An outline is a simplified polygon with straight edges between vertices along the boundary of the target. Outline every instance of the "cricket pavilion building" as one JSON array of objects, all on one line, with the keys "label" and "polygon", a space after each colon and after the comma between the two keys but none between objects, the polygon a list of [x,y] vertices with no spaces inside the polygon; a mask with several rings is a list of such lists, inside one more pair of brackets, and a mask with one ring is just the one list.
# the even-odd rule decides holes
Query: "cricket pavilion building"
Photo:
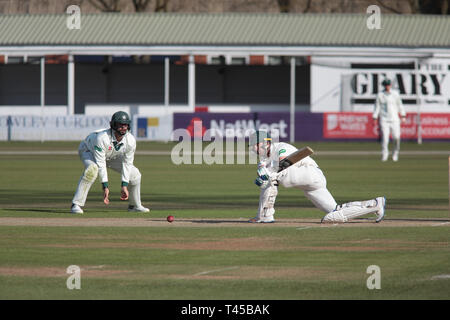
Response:
[{"label": "cricket pavilion building", "polygon": [[[285,119],[275,126],[284,127],[285,138],[291,141],[308,138],[295,127],[306,127],[310,131],[321,132],[321,138],[338,139],[358,138],[359,133],[346,132],[346,122],[364,122],[362,118],[348,116],[371,112],[376,94],[381,90],[382,79],[390,78],[400,93],[407,112],[412,115],[410,133],[417,136],[417,116],[431,114],[440,119],[431,122],[442,124],[442,133],[427,138],[450,139],[450,132],[445,134],[444,121],[450,126],[450,43],[450,18],[446,16],[424,15],[383,15],[375,18],[372,14],[303,14],[235,13],[213,14],[200,13],[128,14],[117,13],[85,14],[76,11],[65,14],[0,15],[0,116],[53,115],[66,116],[97,115],[123,108],[135,116],[153,114],[170,114],[171,128],[186,125],[192,115],[181,121],[174,118],[177,113],[193,113],[211,120],[214,114],[229,114],[213,120],[216,125],[232,123],[237,114],[244,120],[258,119],[270,127],[270,118]],[[156,127],[165,122],[162,118],[153,123]],[[142,133],[148,138],[150,124]],[[371,138],[367,131],[361,138]]]}]

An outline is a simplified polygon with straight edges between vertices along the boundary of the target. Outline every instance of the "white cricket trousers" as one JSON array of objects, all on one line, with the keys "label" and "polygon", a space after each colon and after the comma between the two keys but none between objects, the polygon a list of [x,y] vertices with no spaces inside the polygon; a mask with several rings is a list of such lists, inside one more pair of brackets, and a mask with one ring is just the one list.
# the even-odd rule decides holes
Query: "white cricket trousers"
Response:
[{"label": "white cricket trousers", "polygon": [[[283,187],[294,187],[302,190],[307,198],[319,209],[327,214],[323,218],[327,221],[345,222],[350,219],[355,218],[370,213],[375,213],[378,211],[377,202],[375,199],[363,201],[354,201],[338,206],[334,198],[328,190],[326,178],[320,168],[313,165],[306,165],[296,166],[294,165],[284,171],[279,177],[279,181]],[[275,212],[274,206],[278,190],[276,186],[270,185],[265,188],[261,188],[259,206],[258,216],[268,219],[272,218]]]},{"label": "white cricket trousers", "polygon": [[385,161],[388,157],[389,153],[388,145],[389,145],[390,136],[392,136],[393,144],[394,144],[393,153],[398,156],[400,149],[401,126],[399,121],[380,120],[380,125],[381,135],[382,153],[382,157]]},{"label": "white cricket trousers", "polygon": [[[88,193],[90,188],[97,178],[98,171],[98,167],[91,152],[85,148],[84,142],[82,142],[78,150],[79,156],[85,168],[85,170],[80,178],[72,203],[76,204],[80,206],[84,206],[87,198]],[[141,206],[140,188],[141,182],[141,172],[134,166],[132,166],[130,172],[130,179],[128,187],[129,193],[129,204],[135,206]],[[107,167],[112,169],[120,174],[122,169],[122,158],[117,158],[106,162]]]},{"label": "white cricket trousers", "polygon": [[280,183],[285,187],[294,187],[302,190],[307,198],[320,210],[327,213],[334,210],[337,205],[336,201],[327,188],[327,181],[321,169],[313,165],[302,165],[300,166],[294,166],[286,170],[284,175],[280,176]]},{"label": "white cricket trousers", "polygon": [[[337,205],[336,201],[326,187],[326,179],[319,167],[307,165],[308,166],[292,166],[291,168],[284,170],[282,174],[279,177],[279,182],[285,187],[294,187],[302,190],[307,198],[319,209],[326,213],[333,211]],[[269,218],[273,216],[275,212],[274,206],[277,194],[278,194],[278,187],[269,184],[266,188],[261,188],[258,213],[259,217]]]}]

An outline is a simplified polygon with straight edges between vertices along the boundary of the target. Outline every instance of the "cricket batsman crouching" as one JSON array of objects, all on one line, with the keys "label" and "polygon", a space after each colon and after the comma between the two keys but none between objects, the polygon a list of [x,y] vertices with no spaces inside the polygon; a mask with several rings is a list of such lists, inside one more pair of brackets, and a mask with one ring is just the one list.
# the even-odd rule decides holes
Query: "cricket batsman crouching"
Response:
[{"label": "cricket batsman crouching", "polygon": [[385,205],[386,201],[385,197],[378,197],[372,200],[351,202],[340,205],[338,205],[326,186],[327,182],[323,173],[314,160],[308,156],[279,172],[279,163],[285,158],[297,151],[297,148],[287,143],[272,143],[272,139],[270,133],[259,130],[251,135],[249,141],[249,147],[259,156],[258,171],[257,169],[258,177],[255,181],[255,184],[260,187],[259,207],[256,217],[249,220],[252,223],[269,223],[274,222],[275,202],[278,192],[278,185],[280,184],[285,187],[294,187],[302,190],[307,198],[319,209],[326,213],[320,222],[346,222],[351,219],[368,214],[375,214],[376,218],[376,222],[380,222],[383,218],[385,214]]},{"label": "cricket batsman crouching", "polygon": [[134,137],[130,132],[130,127],[131,121],[129,116],[126,112],[120,111],[113,114],[110,124],[110,128],[98,130],[88,135],[85,140],[80,143],[78,151],[81,160],[85,168],[83,173],[80,178],[75,194],[72,201],[71,213],[84,213],[82,208],[85,204],[89,190],[98,176],[100,178],[103,188],[103,201],[107,206],[109,203],[109,191],[107,167],[112,169],[121,174],[121,201],[129,200],[128,211],[135,212],[149,212],[150,210],[142,206],[140,197],[141,173],[133,164],[136,147],[136,141]]}]

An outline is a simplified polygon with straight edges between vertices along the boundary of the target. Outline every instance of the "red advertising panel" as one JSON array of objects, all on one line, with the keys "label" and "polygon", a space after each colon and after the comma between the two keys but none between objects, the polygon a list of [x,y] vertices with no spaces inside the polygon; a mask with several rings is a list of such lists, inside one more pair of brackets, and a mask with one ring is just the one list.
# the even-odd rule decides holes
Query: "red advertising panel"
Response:
[{"label": "red advertising panel", "polygon": [[432,113],[421,114],[422,138],[427,139],[450,139],[450,114]]},{"label": "red advertising panel", "polygon": [[323,134],[323,138],[360,138],[369,139],[378,137],[378,130],[377,126],[374,126],[374,122],[372,119],[372,114],[368,113],[352,113],[344,112],[342,113],[324,113]]},{"label": "red advertising panel", "polygon": [[[343,139],[348,138],[352,139],[356,138],[367,139],[378,138],[379,134],[378,125],[372,119],[372,113],[324,113],[323,120],[323,138],[338,138]],[[424,113],[420,117],[421,119],[422,139],[450,139],[450,114],[442,113]],[[409,139],[417,138],[418,126],[418,118],[416,113],[409,113],[406,118],[406,122],[401,125],[401,134],[402,138]]]},{"label": "red advertising panel", "polygon": [[416,119],[416,114],[408,113],[410,114],[407,114],[405,123],[401,123],[401,138],[408,139],[416,139],[417,137],[417,130],[418,128]]}]

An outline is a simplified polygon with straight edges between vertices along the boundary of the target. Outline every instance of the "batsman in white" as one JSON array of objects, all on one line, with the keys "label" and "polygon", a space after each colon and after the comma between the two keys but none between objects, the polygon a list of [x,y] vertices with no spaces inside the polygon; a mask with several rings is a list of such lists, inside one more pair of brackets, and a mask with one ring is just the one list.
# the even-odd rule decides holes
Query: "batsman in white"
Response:
[{"label": "batsman in white", "polygon": [[386,198],[382,197],[365,201],[357,201],[338,205],[333,197],[327,188],[327,182],[323,173],[314,160],[309,156],[301,160],[282,171],[278,172],[279,166],[279,162],[291,154],[297,151],[297,148],[287,143],[272,143],[272,139],[269,132],[259,130],[250,136],[249,144],[253,152],[257,153],[259,157],[258,170],[258,177],[255,181],[255,184],[260,187],[259,207],[256,217],[249,220],[252,223],[269,223],[274,222],[274,218],[275,210],[274,206],[278,192],[278,185],[280,184],[285,187],[294,187],[302,190],[307,198],[319,209],[327,214],[322,218],[322,222],[346,222],[351,219],[368,214],[376,214],[376,222],[380,222],[384,218]]},{"label": "batsman in white", "polygon": [[120,111],[113,114],[110,124],[110,128],[98,130],[90,134],[80,143],[78,152],[85,169],[79,181],[78,186],[72,201],[71,213],[83,213],[82,208],[85,204],[89,190],[99,175],[103,188],[103,201],[107,206],[109,203],[109,191],[107,167],[117,171],[121,176],[121,201],[129,200],[128,211],[135,212],[149,212],[149,209],[142,206],[140,194],[141,178],[141,172],[133,165],[136,146],[136,141],[134,137],[130,132],[130,127],[131,121],[129,116],[126,112]]},{"label": "batsman in white", "polygon": [[383,162],[387,161],[389,153],[388,148],[390,137],[392,135],[394,146],[392,157],[392,161],[398,161],[400,146],[401,128],[400,117],[403,124],[406,120],[406,114],[400,97],[397,91],[391,89],[391,81],[388,79],[384,79],[382,83],[384,90],[377,95],[373,117],[374,121],[379,120],[379,125],[382,137],[381,139],[382,147],[382,160]]}]

